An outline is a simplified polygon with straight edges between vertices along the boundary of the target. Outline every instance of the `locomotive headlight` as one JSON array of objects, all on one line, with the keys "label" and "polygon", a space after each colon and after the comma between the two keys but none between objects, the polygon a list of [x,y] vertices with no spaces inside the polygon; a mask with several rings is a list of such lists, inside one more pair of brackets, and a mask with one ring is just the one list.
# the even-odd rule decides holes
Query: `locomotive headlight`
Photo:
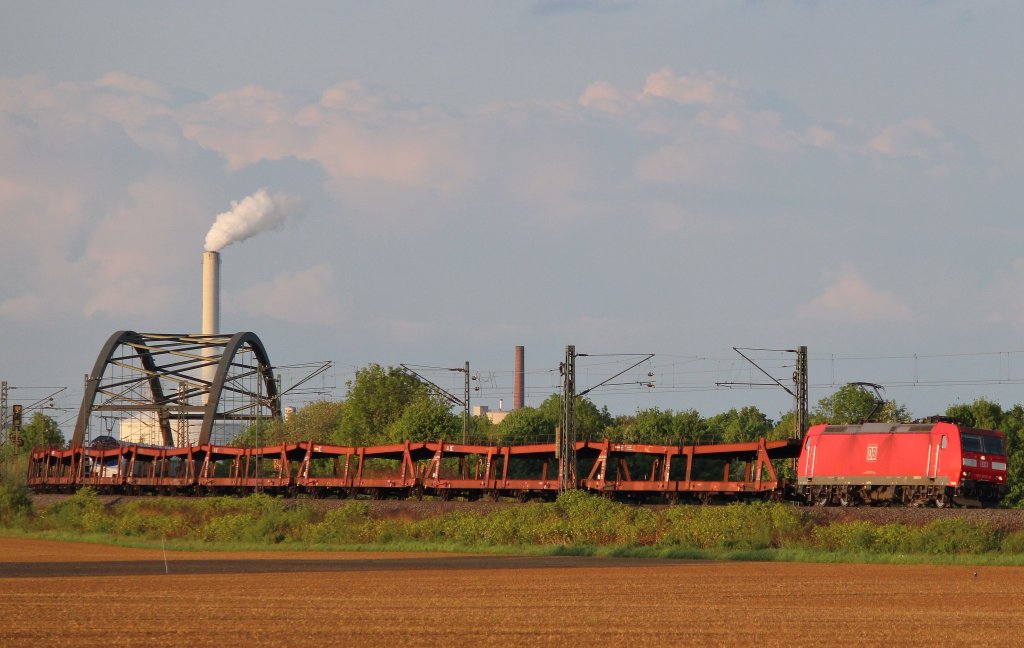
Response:
[{"label": "locomotive headlight", "polygon": [[972,458],[964,458],[963,461],[963,465],[966,466],[973,467],[977,467],[977,460]]}]

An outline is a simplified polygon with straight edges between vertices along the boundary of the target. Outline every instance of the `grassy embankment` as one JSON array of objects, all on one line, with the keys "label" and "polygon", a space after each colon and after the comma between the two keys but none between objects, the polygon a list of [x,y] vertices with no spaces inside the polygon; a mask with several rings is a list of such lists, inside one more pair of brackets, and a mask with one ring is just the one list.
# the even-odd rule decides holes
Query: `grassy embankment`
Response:
[{"label": "grassy embankment", "polygon": [[367,502],[356,501],[325,511],[298,501],[285,501],[260,495],[243,498],[158,498],[135,500],[108,508],[90,488],[44,510],[35,511],[24,487],[0,486],[0,529],[4,534],[136,546],[165,546],[176,549],[233,550],[237,549],[441,551],[556,555],[560,554],[713,559],[839,562],[946,563],[1024,565],[1024,531],[1008,531],[956,518],[941,519],[919,527],[897,523],[841,522],[815,526],[801,509],[786,505],[761,503],[726,506],[678,506],[660,510],[624,505],[578,492],[565,494],[554,504],[527,504],[486,513],[452,513],[416,520],[371,518]]}]

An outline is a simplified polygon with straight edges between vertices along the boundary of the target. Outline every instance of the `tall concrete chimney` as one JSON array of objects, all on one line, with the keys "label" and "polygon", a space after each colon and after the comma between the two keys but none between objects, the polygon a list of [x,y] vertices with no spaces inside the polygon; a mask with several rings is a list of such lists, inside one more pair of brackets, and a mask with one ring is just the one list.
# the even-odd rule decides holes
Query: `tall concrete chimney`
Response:
[{"label": "tall concrete chimney", "polygon": [[513,410],[520,410],[524,405],[524,346],[515,346],[515,353],[514,378],[513,401]]},{"label": "tall concrete chimney", "polygon": [[220,257],[218,252],[204,252],[203,259],[202,313],[202,334],[207,335],[218,334],[220,326],[219,317],[219,291]]},{"label": "tall concrete chimney", "polygon": [[[220,324],[219,317],[219,292],[220,256],[217,251],[203,253],[202,315],[202,327],[201,334],[206,335],[214,335],[219,333]],[[204,382],[212,384],[216,375],[216,367],[212,364],[202,367],[201,377]],[[212,360],[215,354],[212,348],[206,346],[203,350],[203,356]],[[205,405],[209,398],[208,394],[202,397],[201,401]]]}]

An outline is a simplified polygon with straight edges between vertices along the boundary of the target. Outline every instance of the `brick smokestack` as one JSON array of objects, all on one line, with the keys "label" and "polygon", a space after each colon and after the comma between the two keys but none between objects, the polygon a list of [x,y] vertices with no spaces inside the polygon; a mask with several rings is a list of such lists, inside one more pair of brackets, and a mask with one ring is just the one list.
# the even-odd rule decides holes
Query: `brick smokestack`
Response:
[{"label": "brick smokestack", "polygon": [[513,402],[513,410],[520,410],[524,405],[524,346],[515,346],[515,353],[514,381]]}]

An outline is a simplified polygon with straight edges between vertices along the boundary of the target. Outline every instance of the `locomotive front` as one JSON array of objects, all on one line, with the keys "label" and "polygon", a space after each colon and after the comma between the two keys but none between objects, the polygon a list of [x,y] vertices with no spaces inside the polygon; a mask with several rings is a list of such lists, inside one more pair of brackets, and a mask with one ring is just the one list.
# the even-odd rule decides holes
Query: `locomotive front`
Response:
[{"label": "locomotive front", "polygon": [[1007,493],[1009,489],[1007,482],[1007,460],[1003,433],[999,431],[962,428],[959,432],[961,463],[957,496],[982,502],[998,503]]}]

